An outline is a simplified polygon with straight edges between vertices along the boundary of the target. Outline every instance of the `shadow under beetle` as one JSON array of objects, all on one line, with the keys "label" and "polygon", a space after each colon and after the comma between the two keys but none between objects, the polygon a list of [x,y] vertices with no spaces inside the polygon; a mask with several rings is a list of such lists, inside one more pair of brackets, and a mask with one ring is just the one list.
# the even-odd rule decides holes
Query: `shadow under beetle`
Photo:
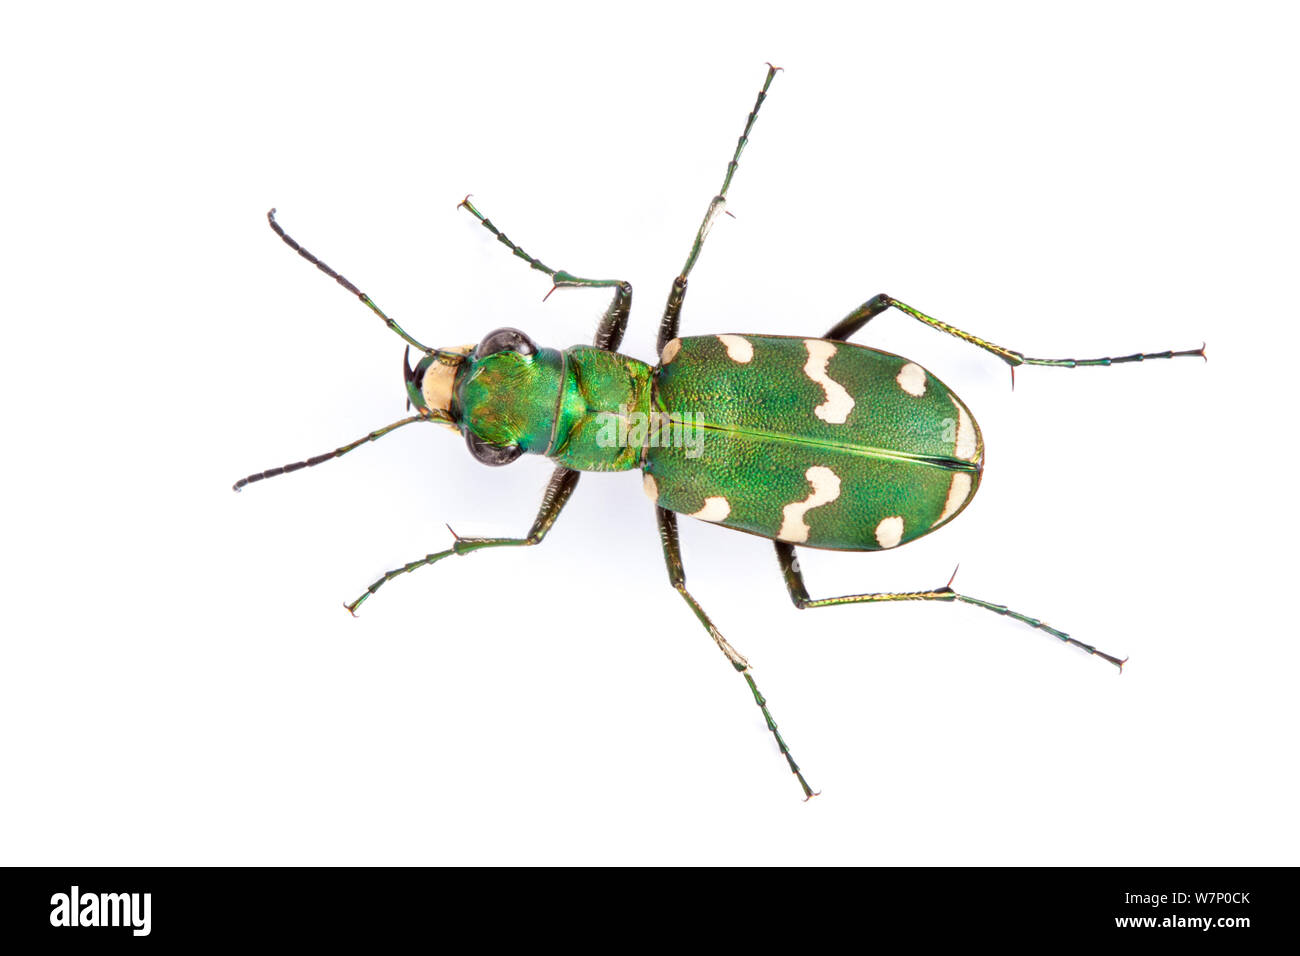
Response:
[{"label": "shadow under beetle", "polygon": [[[521,538],[456,537],[452,546],[389,571],[346,607],[352,613],[388,580],[444,558],[490,548],[541,544],[572,494],[582,471],[642,471],[645,491],[654,504],[670,581],[748,687],[806,799],[814,795],[782,738],[744,657],[725,639],[686,587],[677,529],[678,513],[771,539],[792,601],[799,608],[892,601],[957,601],[1005,615],[1121,667],[1124,662],[1032,617],[945,587],[909,593],[867,593],[812,599],[806,589],[794,546],[866,552],[894,548],[943,527],[967,506],[981,483],[984,449],[980,430],[968,407],[936,377],[906,358],[846,342],[870,320],[890,307],[991,353],[1011,366],[1099,366],[1206,354],[1202,348],[1083,360],[1030,358],[948,325],[882,293],[866,301],[818,338],[725,334],[679,338],[678,327],[688,282],[710,228],[725,209],[727,191],[777,68],[771,64],[725,174],[666,301],[658,337],[659,362],[655,367],[617,352],[628,322],[633,290],[625,280],[583,278],[547,266],[510,240],[466,198],[460,204],[517,257],[552,279],[553,288],[613,288],[592,345],[559,350],[538,345],[519,329],[497,328],[475,346],[433,349],[415,340],[352,283],[295,242],[268,212],[268,222],[283,241],[361,300],[408,344],[403,372],[411,415],[331,452],[243,478],[233,488],[332,460],[409,423],[437,422],[464,434],[471,455],[487,465],[506,465],[526,453],[543,454],[557,463],[533,527]],[[414,368],[409,361],[411,347],[423,354]]]}]

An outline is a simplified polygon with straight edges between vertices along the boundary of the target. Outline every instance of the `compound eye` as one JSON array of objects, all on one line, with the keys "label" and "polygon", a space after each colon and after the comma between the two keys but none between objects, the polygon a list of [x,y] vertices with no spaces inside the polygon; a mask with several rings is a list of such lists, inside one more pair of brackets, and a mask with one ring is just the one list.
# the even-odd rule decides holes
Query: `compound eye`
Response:
[{"label": "compound eye", "polygon": [[538,346],[523,332],[517,329],[505,327],[493,331],[487,334],[475,350],[476,357],[481,359],[493,354],[504,351],[514,351],[521,355],[530,357],[538,353]]},{"label": "compound eye", "polygon": [[520,445],[501,446],[488,443],[471,431],[466,431],[467,446],[470,452],[475,459],[484,464],[491,466],[501,466],[511,463],[523,454],[524,450]]}]

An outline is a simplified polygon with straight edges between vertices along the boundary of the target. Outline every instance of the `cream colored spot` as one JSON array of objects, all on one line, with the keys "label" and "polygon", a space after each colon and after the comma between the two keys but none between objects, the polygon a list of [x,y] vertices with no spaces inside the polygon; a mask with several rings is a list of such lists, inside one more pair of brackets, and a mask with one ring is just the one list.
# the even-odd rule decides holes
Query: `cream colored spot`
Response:
[{"label": "cream colored spot", "polygon": [[809,356],[803,370],[808,377],[821,386],[826,394],[826,401],[814,409],[814,414],[823,421],[834,424],[844,424],[855,405],[855,401],[841,384],[831,379],[827,371],[829,362],[838,350],[835,345],[824,340],[808,339],[805,343]]},{"label": "cream colored spot", "polygon": [[[441,350],[451,355],[460,355],[462,360],[455,362],[434,361],[426,371],[421,384],[422,397],[427,408],[434,411],[449,412],[452,401],[455,379],[464,356],[474,349],[474,344]],[[446,422],[441,422],[454,430],[459,431],[458,427]]]},{"label": "cream colored spot", "polygon": [[730,505],[726,498],[721,496],[706,497],[703,507],[698,511],[689,515],[691,517],[712,522],[720,522],[726,519],[730,513]]},{"label": "cream colored spot", "polygon": [[672,338],[664,347],[661,356],[661,365],[666,365],[670,363],[674,360],[681,348],[681,342],[680,338]]},{"label": "cream colored spot", "polygon": [[963,405],[954,400],[954,405],[958,414],[958,422],[954,450],[956,457],[968,460],[973,460],[977,449],[977,431],[969,414]]},{"label": "cream colored spot", "polygon": [[966,501],[970,494],[972,483],[971,473],[959,471],[953,474],[947,498],[942,512],[935,524],[942,523],[956,513]]},{"label": "cream colored spot", "polygon": [[728,356],[731,360],[741,364],[748,364],[754,358],[754,349],[752,343],[741,336],[728,334],[721,334],[716,337],[726,348]]},{"label": "cream colored spot", "polygon": [[658,503],[659,491],[655,478],[647,472],[643,478],[643,489],[648,498],[652,501]]},{"label": "cream colored spot", "polygon": [[812,490],[808,497],[802,501],[789,503],[783,507],[783,521],[778,535],[778,539],[791,543],[802,543],[807,541],[811,530],[804,518],[810,509],[835,501],[840,496],[841,484],[840,478],[829,468],[824,466],[813,466],[806,471],[805,476],[812,485]]},{"label": "cream colored spot", "polygon": [[887,549],[895,547],[900,543],[904,530],[904,519],[900,516],[892,516],[884,519],[878,524],[875,530],[875,537],[880,546]]},{"label": "cream colored spot", "polygon": [[915,397],[920,397],[924,395],[926,390],[926,373],[920,366],[908,361],[901,369],[896,378],[897,383],[904,392]]}]

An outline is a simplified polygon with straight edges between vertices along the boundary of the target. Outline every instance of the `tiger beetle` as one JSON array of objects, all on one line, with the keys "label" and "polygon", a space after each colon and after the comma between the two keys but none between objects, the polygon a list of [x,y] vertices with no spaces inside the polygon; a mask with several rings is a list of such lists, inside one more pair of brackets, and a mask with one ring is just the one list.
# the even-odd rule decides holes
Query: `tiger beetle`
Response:
[{"label": "tiger beetle", "polygon": [[[466,197],[460,204],[511,253],[551,279],[553,288],[609,288],[614,292],[590,347],[545,348],[514,327],[493,330],[476,345],[433,349],[414,339],[356,286],[293,240],[268,212],[269,225],[286,244],[354,295],[406,343],[404,375],[409,415],[336,450],[240,479],[234,488],[329,461],[409,424],[436,422],[463,434],[472,457],[489,466],[506,465],[526,453],[545,455],[556,463],[533,526],[523,538],[456,536],[452,546],[389,571],[345,607],[353,613],[387,581],[443,559],[492,548],[541,544],[575,490],[581,472],[642,471],[644,491],[654,504],[669,581],[748,687],[806,799],[814,795],[777,727],[745,657],[734,648],[687,589],[676,520],[679,513],[770,539],[792,601],[799,610],[845,604],[908,601],[962,602],[1016,620],[1122,668],[1124,662],[1033,617],[953,590],[951,582],[932,590],[810,598],[796,554],[796,546],[843,551],[886,551],[928,534],[953,520],[970,502],[981,482],[984,454],[981,432],[968,406],[921,365],[887,352],[847,342],[873,318],[890,308],[993,354],[1013,369],[1023,365],[1074,368],[1206,355],[1202,348],[1081,360],[1032,358],[944,323],[884,293],[867,300],[816,339],[734,333],[679,338],[679,323],[688,283],[710,229],[725,209],[727,192],[777,68],[770,65],[716,196],[711,200],[682,269],[670,289],[657,338],[658,364],[653,366],[617,352],[629,319],[633,288],[626,280],[585,278],[549,267],[511,240]],[[412,347],[422,355],[413,369],[409,360]]]}]

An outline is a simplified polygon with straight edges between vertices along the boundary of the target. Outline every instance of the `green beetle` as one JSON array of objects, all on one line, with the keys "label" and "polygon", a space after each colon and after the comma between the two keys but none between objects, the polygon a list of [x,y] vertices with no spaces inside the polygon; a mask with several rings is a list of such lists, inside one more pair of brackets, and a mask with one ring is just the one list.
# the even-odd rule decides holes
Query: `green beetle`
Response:
[{"label": "green beetle", "polygon": [[[677,328],[689,278],[710,227],[725,210],[727,190],[777,68],[771,65],[724,177],[668,297],[658,336],[659,362],[653,366],[617,352],[628,322],[633,290],[624,280],[585,279],[547,266],[510,240],[466,198],[460,204],[517,257],[551,278],[555,288],[613,288],[613,295],[592,344],[561,350],[539,346],[517,328],[495,329],[477,345],[432,349],[412,338],[357,287],[290,238],[270,212],[267,221],[284,242],[355,295],[408,344],[403,377],[415,413],[334,451],[240,479],[234,488],[330,460],[409,423],[436,421],[463,434],[473,457],[490,466],[506,465],[526,453],[548,456],[557,463],[532,529],[520,538],[455,537],[453,546],[389,571],[346,607],[352,613],[387,581],[425,565],[485,548],[536,545],[543,540],[575,489],[581,471],[642,471],[645,491],[655,506],[670,581],[747,684],[806,799],[815,795],[789,751],[742,655],[724,638],[686,587],[677,531],[677,513],[771,539],[792,600],[798,608],[901,600],[963,602],[1008,616],[1121,667],[1124,662],[1018,611],[944,588],[914,592],[854,594],[813,600],[806,590],[794,546],[865,552],[895,548],[945,525],[967,506],[981,483],[984,449],[980,430],[969,408],[937,378],[911,360],[846,341],[872,318],[890,307],[994,354],[1009,365],[1097,366],[1189,356],[1206,357],[1202,348],[1082,360],[1030,358],[957,329],[882,293],[867,301],[816,339],[727,333],[680,339]],[[424,354],[413,368],[408,360],[412,346]]]}]

